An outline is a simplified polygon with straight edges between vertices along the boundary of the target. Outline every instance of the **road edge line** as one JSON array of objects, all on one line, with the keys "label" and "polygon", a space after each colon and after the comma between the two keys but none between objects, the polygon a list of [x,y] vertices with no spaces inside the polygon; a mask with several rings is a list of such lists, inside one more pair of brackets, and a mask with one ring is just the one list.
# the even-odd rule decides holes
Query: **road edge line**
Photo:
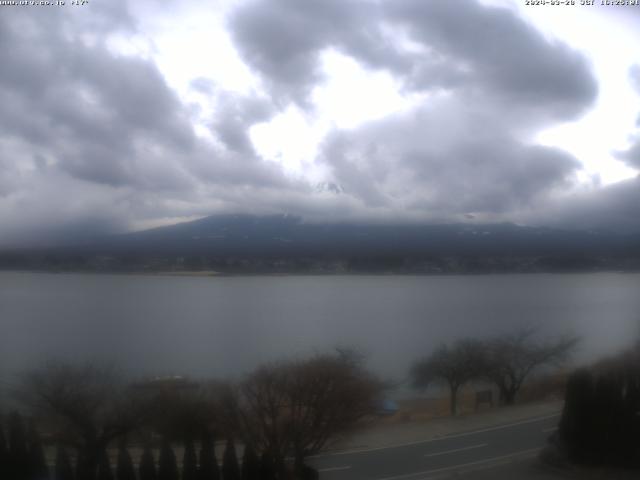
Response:
[{"label": "road edge line", "polygon": [[415,441],[378,447],[348,450],[344,451],[321,454],[308,457],[309,458],[324,458],[328,457],[362,453],[410,446],[445,440],[492,431],[498,430],[541,421],[560,416],[561,412],[556,413],[507,424],[454,434],[446,435],[429,439]]},{"label": "road edge line", "polygon": [[[406,474],[375,479],[378,480],[398,480],[409,479],[413,477],[420,477],[420,480],[430,480],[429,476],[435,474],[458,470],[462,471],[466,467],[482,465],[500,465],[506,460],[507,460],[539,451],[544,447],[537,447],[528,449],[501,456],[466,463],[453,466]],[[436,477],[431,477],[432,479]]]}]

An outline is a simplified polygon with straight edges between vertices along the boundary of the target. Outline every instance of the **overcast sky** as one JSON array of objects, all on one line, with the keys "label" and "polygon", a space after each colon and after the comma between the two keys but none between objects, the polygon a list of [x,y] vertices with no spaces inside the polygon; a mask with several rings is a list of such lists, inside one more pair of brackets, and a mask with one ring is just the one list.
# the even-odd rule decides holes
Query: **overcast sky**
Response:
[{"label": "overcast sky", "polygon": [[640,229],[640,7],[526,6],[524,0],[266,0],[154,1],[92,0],[82,6],[0,6],[0,245],[66,234],[140,229],[220,213],[291,213],[312,221],[510,221],[525,224],[625,230]]}]

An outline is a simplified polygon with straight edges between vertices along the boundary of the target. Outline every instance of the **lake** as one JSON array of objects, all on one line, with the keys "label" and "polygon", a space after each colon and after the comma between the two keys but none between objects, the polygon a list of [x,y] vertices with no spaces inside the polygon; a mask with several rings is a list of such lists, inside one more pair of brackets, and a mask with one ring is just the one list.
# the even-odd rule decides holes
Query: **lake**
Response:
[{"label": "lake", "polygon": [[217,377],[235,377],[266,361],[327,350],[335,346],[353,346],[368,354],[369,366],[386,377],[401,381],[413,360],[442,343],[464,336],[480,337],[511,331],[519,326],[536,325],[547,335],[569,332],[584,337],[576,359],[582,362],[617,350],[640,336],[640,274],[566,274],[418,276],[274,276],[190,277],[89,274],[57,274],[0,272],[0,381],[11,381],[14,373],[56,358],[114,362],[138,374],[174,374]]}]

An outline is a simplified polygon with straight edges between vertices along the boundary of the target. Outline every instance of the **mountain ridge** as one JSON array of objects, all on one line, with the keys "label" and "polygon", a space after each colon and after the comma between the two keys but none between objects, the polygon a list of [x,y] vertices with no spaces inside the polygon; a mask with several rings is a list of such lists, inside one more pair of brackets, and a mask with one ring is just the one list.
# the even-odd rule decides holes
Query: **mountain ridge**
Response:
[{"label": "mountain ridge", "polygon": [[[450,259],[474,260],[475,264],[488,266],[480,269],[519,270],[535,259],[539,269],[541,259],[568,265],[619,269],[627,265],[634,265],[640,257],[640,235],[595,231],[568,230],[501,223],[493,224],[459,223],[444,224],[311,223],[300,217],[285,214],[267,216],[245,215],[220,215],[137,232],[97,237],[58,247],[4,251],[0,255],[0,269],[11,265],[29,264],[49,268],[47,258],[64,265],[79,264],[91,269],[102,261],[124,269],[129,261],[133,269],[183,269],[185,261],[196,269],[257,271],[322,271],[326,265],[342,265],[339,270],[400,271],[450,271]],[[454,267],[464,272],[468,267]]]}]

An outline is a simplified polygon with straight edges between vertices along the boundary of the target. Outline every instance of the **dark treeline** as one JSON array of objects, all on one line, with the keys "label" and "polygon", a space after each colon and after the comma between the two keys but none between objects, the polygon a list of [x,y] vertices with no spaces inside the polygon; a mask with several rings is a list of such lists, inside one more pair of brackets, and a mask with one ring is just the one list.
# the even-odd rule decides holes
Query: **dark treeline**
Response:
[{"label": "dark treeline", "polygon": [[262,456],[262,462],[250,447],[245,449],[241,467],[233,443],[228,441],[224,451],[222,469],[219,468],[211,439],[203,440],[198,457],[193,441],[186,441],[183,458],[180,467],[171,443],[166,439],[162,441],[158,459],[149,447],[145,448],[137,468],[125,444],[121,443],[117,452],[115,467],[106,449],[100,452],[94,475],[87,470],[85,459],[81,453],[77,453],[73,461],[68,451],[63,445],[57,447],[53,465],[48,465],[44,454],[44,450],[37,431],[31,427],[26,430],[23,417],[15,411],[9,415],[7,423],[8,439],[5,437],[4,426],[0,423],[0,478],[15,480],[83,480],[93,478],[100,480],[201,480],[269,480],[279,478],[273,475],[264,476],[261,472],[274,471],[273,467],[264,463],[272,463],[268,456]]},{"label": "dark treeline", "polygon": [[588,465],[603,465],[640,468],[640,345],[616,358],[601,362],[590,368],[583,368],[573,373],[568,380],[565,404],[557,435],[552,439],[558,454],[572,462]]},{"label": "dark treeline", "polygon": [[571,253],[540,255],[455,254],[449,255],[437,254],[403,255],[382,253],[374,254],[326,255],[328,254],[289,256],[265,255],[222,255],[212,254],[198,255],[190,253],[184,255],[141,253],[113,254],[84,254],[73,251],[56,250],[46,251],[14,251],[0,251],[0,270],[16,270],[70,272],[136,273],[155,272],[207,272],[214,271],[220,274],[272,274],[277,273],[304,274],[466,274],[509,273],[542,273],[620,271],[640,271],[640,254],[615,253],[610,255]]},{"label": "dark treeline", "polygon": [[[292,480],[317,478],[317,472],[304,461],[373,414],[385,385],[363,367],[361,358],[349,351],[262,366],[236,384],[217,382],[194,382],[181,377],[166,377],[127,383],[115,369],[90,365],[48,364],[26,375],[17,391],[23,411],[0,417],[0,479],[29,480]],[[47,458],[41,437],[45,439]]]},{"label": "dark treeline", "polygon": [[[13,412],[0,425],[0,478],[4,479],[27,480],[43,480],[49,478],[49,469],[45,458],[43,446],[37,429],[32,421],[26,422],[19,413]],[[6,422],[6,427],[2,424]]]}]

